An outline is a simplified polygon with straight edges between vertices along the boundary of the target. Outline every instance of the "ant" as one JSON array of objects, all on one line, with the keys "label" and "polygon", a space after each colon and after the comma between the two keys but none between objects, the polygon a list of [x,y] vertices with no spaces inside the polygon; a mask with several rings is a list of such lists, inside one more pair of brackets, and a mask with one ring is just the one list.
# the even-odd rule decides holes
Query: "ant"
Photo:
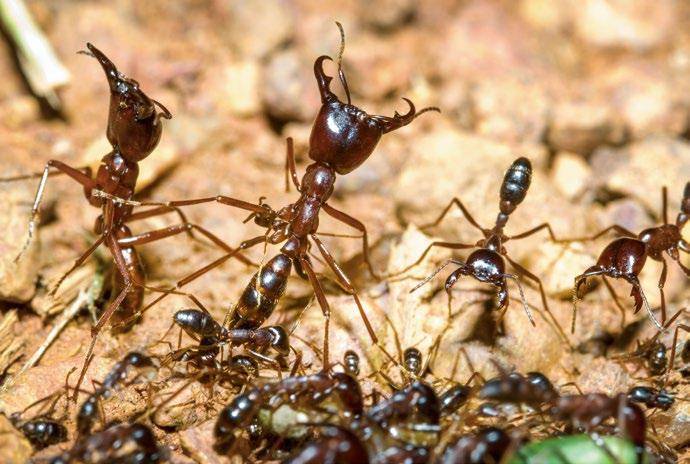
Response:
[{"label": "ant", "polygon": [[[404,99],[409,106],[409,111],[402,115],[395,113],[393,117],[370,115],[352,104],[348,84],[341,66],[345,40],[342,24],[336,23],[341,33],[341,45],[337,61],[339,79],[345,91],[347,103],[341,101],[330,89],[331,77],[324,73],[323,62],[333,59],[324,55],[317,58],[314,65],[314,72],[322,103],[311,131],[308,154],[312,161],[300,182],[296,171],[292,138],[287,138],[286,175],[286,190],[290,179],[301,196],[297,201],[276,211],[266,204],[251,204],[222,196],[161,203],[147,202],[124,202],[129,204],[173,206],[177,207],[215,202],[248,210],[257,225],[268,229],[265,234],[242,242],[236,250],[180,280],[171,290],[175,290],[221,264],[240,250],[244,250],[261,243],[279,244],[285,242],[279,252],[293,264],[299,276],[309,281],[325,317],[324,346],[324,367],[329,365],[328,339],[331,309],[308,253],[313,243],[335,276],[337,283],[354,298],[361,317],[374,344],[385,352],[369,321],[355,288],[346,274],[337,263],[326,246],[318,237],[319,216],[321,211],[362,233],[364,259],[372,275],[377,276],[369,258],[368,234],[365,225],[355,218],[331,206],[328,202],[333,192],[337,175],[346,175],[360,166],[373,152],[382,136],[409,124],[417,117],[428,111],[440,111],[434,106],[417,111],[409,99]],[[156,301],[166,297],[162,294]]]},{"label": "ant", "polygon": [[442,464],[464,464],[497,463],[504,461],[504,456],[507,456],[509,450],[515,447],[514,439],[507,433],[503,430],[495,427],[488,427],[480,430],[476,433],[463,435],[458,438],[455,443],[448,446],[445,450],[439,462]]},{"label": "ant", "polygon": [[253,388],[235,397],[221,412],[216,422],[214,430],[215,441],[214,448],[218,453],[229,453],[235,442],[235,432],[239,429],[247,428],[256,420],[262,410],[274,411],[283,404],[298,408],[303,407],[312,410],[316,408],[323,409],[323,404],[326,400],[335,401],[337,406],[331,414],[340,417],[360,417],[364,411],[363,399],[359,383],[347,373],[330,373],[322,371],[311,375],[289,377],[277,382]]},{"label": "ant", "polygon": [[153,432],[145,425],[138,423],[132,424],[113,424],[102,431],[88,436],[81,440],[76,442],[72,449],[52,459],[50,464],[67,464],[75,462],[102,463],[123,463],[154,464],[167,461],[167,453],[157,443]]},{"label": "ant", "polygon": [[91,394],[87,398],[80,407],[77,413],[76,423],[79,436],[85,436],[91,433],[94,423],[100,415],[100,401],[109,397],[116,386],[127,378],[130,368],[147,369],[155,367],[152,360],[147,356],[137,352],[131,352],[124,357],[122,361],[116,363],[98,388]]},{"label": "ant", "polygon": [[[140,88],[138,82],[122,74],[103,52],[87,42],[88,51],[78,52],[96,58],[103,69],[110,88],[110,102],[107,126],[107,138],[113,150],[103,158],[94,178],[90,168],[77,169],[57,160],[48,160],[41,177],[32,208],[27,239],[16,260],[20,259],[33,237],[40,205],[52,167],[83,186],[85,197],[91,205],[102,210],[93,228],[99,238],[74,263],[50,291],[54,294],[67,276],[80,266],[104,243],[108,249],[117,269],[112,278],[112,297],[107,307],[91,330],[92,338],[78,382],[77,388],[81,385],[91,360],[98,335],[104,326],[112,319],[114,326],[126,330],[136,321],[143,302],[144,289],[156,291],[161,290],[146,285],[143,264],[135,247],[182,233],[193,237],[192,231],[196,230],[225,251],[232,252],[231,248],[210,232],[195,224],[189,223],[183,213],[176,207],[162,206],[135,213],[132,206],[120,203],[104,197],[97,192],[103,192],[116,198],[128,200],[134,195],[139,169],[138,163],[151,154],[160,141],[162,130],[162,119],[169,119],[173,116],[161,103],[148,97]],[[176,211],[182,220],[180,224],[136,235],[129,230],[128,223]],[[33,178],[37,175],[30,175],[3,179],[9,181]],[[252,264],[240,254],[236,258],[246,264]],[[200,303],[191,295],[186,295],[201,307]]]},{"label": "ant", "polygon": [[601,393],[560,396],[553,401],[549,411],[555,419],[571,421],[576,428],[582,428],[589,433],[595,427],[600,426],[607,418],[616,418],[620,428],[635,446],[638,459],[637,463],[641,463],[644,451],[646,431],[646,419],[642,410],[628,399],[628,395],[622,394],[610,397]]},{"label": "ant", "polygon": [[10,421],[14,427],[21,431],[22,433],[36,450],[40,450],[47,447],[67,440],[67,428],[57,420],[50,417],[60,396],[57,396],[46,413],[39,415],[27,420],[22,420],[21,416],[34,406],[53,396],[53,394],[47,398],[36,402],[30,405],[20,412],[12,413],[9,417]]},{"label": "ant", "polygon": [[478,394],[479,398],[484,399],[488,399],[502,402],[523,403],[536,408],[544,404],[553,402],[559,395],[553,385],[546,376],[538,372],[529,372],[524,376],[518,373],[513,372],[487,381],[480,390]]},{"label": "ant", "polygon": [[[485,229],[479,225],[461,201],[454,197],[435,221],[420,228],[423,230],[437,226],[445,217],[453,205],[457,206],[470,224],[481,232],[484,238],[474,244],[453,242],[437,241],[431,243],[416,261],[396,274],[401,274],[418,265],[434,247],[454,249],[475,249],[464,262],[455,258],[449,259],[410,291],[413,292],[428,282],[447,266],[453,264],[461,266],[450,274],[445,283],[445,288],[450,297],[451,290],[461,276],[472,276],[478,281],[490,284],[498,288],[498,309],[507,308],[509,300],[506,278],[514,280],[518,287],[525,312],[532,325],[536,325],[528,306],[518,276],[519,275],[531,280],[539,287],[543,307],[550,317],[562,339],[569,345],[567,337],[548,306],[546,294],[541,281],[537,276],[510,258],[504,246],[505,242],[525,238],[546,228],[553,242],[561,242],[555,236],[549,223],[544,223],[520,234],[510,236],[504,235],[504,229],[510,216],[524,199],[531,183],[532,171],[531,161],[524,157],[520,157],[513,162],[505,174],[500,190],[499,212],[493,229]],[[518,275],[507,273],[505,260],[511,265]]]},{"label": "ant", "polygon": [[[269,326],[256,329],[236,328],[229,329],[219,324],[210,314],[194,309],[185,309],[175,313],[173,321],[194,338],[199,337],[212,340],[217,344],[229,342],[233,345],[243,344],[261,349],[269,346],[281,356],[287,356],[290,351],[289,337],[281,326]],[[248,349],[251,354],[261,359],[273,362],[273,360],[252,349]]]},{"label": "ant", "polygon": [[650,408],[657,408],[663,410],[667,410],[673,406],[675,400],[674,396],[664,390],[658,390],[650,387],[642,386],[638,386],[631,388],[628,392],[628,399],[631,401],[641,403]]},{"label": "ant", "polygon": [[[589,277],[600,275],[605,278],[623,279],[632,285],[631,294],[634,300],[634,313],[638,312],[643,304],[652,322],[661,330],[666,321],[666,306],[664,290],[668,267],[663,255],[664,252],[676,262],[686,276],[690,278],[690,269],[681,264],[679,250],[690,254],[690,245],[682,238],[681,231],[690,217],[690,181],[685,186],[679,213],[674,224],[668,224],[668,208],[667,187],[662,187],[662,225],[648,228],[636,234],[617,224],[608,227],[590,237],[570,240],[571,241],[589,241],[597,239],[611,230],[623,236],[609,243],[600,255],[596,263],[575,278],[574,291],[574,307],[571,332],[574,331],[579,290]],[[656,319],[643,291],[638,277],[648,257],[663,264],[661,275],[658,283],[661,305],[661,323]],[[618,299],[611,288],[607,285],[613,297]]]}]

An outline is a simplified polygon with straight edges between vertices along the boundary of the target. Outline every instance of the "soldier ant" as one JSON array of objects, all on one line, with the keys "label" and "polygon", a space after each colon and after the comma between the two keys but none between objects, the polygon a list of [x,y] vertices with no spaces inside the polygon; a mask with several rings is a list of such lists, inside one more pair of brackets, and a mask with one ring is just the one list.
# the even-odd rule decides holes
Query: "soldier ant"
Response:
[{"label": "soldier ant", "polygon": [[[569,240],[573,241],[589,241],[597,239],[612,230],[623,236],[609,243],[600,255],[596,263],[575,278],[574,291],[574,310],[571,330],[574,331],[579,290],[589,277],[600,275],[604,278],[624,279],[632,285],[631,294],[634,300],[634,312],[640,311],[643,303],[651,321],[661,330],[666,321],[666,305],[664,293],[664,287],[667,275],[667,264],[663,256],[664,252],[676,262],[686,276],[690,278],[690,269],[681,264],[679,250],[690,254],[690,245],[682,238],[681,231],[690,218],[690,181],[685,187],[679,213],[674,224],[668,224],[668,210],[667,187],[662,187],[662,225],[648,228],[636,234],[617,224],[608,227],[590,237]],[[663,264],[662,270],[658,285],[661,304],[661,323],[656,319],[648,302],[639,281],[639,276],[648,257]],[[617,298],[612,289],[607,286],[613,297]]]},{"label": "soldier ant", "polygon": [[[138,82],[122,74],[108,58],[92,44],[87,43],[88,51],[79,52],[96,58],[104,70],[110,89],[110,102],[107,127],[107,138],[113,149],[102,160],[94,178],[90,168],[76,169],[58,160],[48,161],[42,174],[32,208],[28,231],[28,237],[17,259],[24,253],[33,237],[40,205],[51,168],[55,168],[83,186],[86,199],[92,206],[101,208],[102,213],[97,219],[94,230],[98,237],[91,247],[78,258],[52,289],[53,295],[66,277],[84,263],[100,245],[105,244],[113,258],[117,271],[113,273],[112,286],[112,298],[92,330],[92,340],[78,381],[77,388],[81,385],[91,359],[98,335],[104,326],[114,318],[114,326],[126,329],[137,320],[143,301],[144,289],[156,291],[161,290],[146,285],[143,265],[135,247],[182,233],[192,236],[192,230],[197,231],[226,252],[235,251],[210,232],[195,224],[189,223],[179,209],[173,206],[161,206],[134,214],[132,206],[111,199],[130,200],[134,193],[139,170],[138,163],[151,154],[160,141],[162,130],[161,119],[169,119],[173,116],[163,105],[147,96],[140,88]],[[180,224],[136,235],[130,231],[128,224],[136,221],[176,211],[182,220]],[[3,179],[9,181],[37,177],[29,175]],[[248,259],[236,254],[236,258],[249,265]],[[188,295],[197,305],[202,306],[192,295]],[[99,193],[113,197],[108,199]]]},{"label": "soldier ant", "polygon": [[[453,242],[437,241],[431,243],[416,261],[396,274],[402,274],[420,263],[434,247],[454,249],[475,249],[464,262],[454,258],[447,261],[410,291],[413,292],[428,282],[447,266],[453,263],[460,266],[446,279],[445,288],[450,297],[451,290],[461,276],[471,276],[481,282],[490,284],[498,288],[498,309],[507,308],[509,298],[506,279],[513,279],[518,286],[525,313],[534,327],[535,323],[525,298],[518,276],[522,276],[534,282],[539,288],[544,309],[549,315],[563,341],[569,344],[567,337],[548,306],[546,294],[541,281],[537,276],[510,258],[504,246],[505,242],[525,238],[546,228],[553,242],[559,242],[553,232],[549,223],[544,223],[520,234],[510,236],[504,235],[504,229],[510,216],[524,199],[531,183],[532,169],[531,163],[526,157],[520,157],[513,162],[505,174],[500,190],[499,214],[492,229],[482,228],[459,199],[454,197],[435,221],[420,228],[423,230],[437,226],[445,217],[453,205],[457,206],[471,225],[480,231],[484,238],[474,244]],[[506,273],[505,260],[516,270],[517,275]]]},{"label": "soldier ant", "polygon": [[[439,111],[432,107],[417,111],[410,100],[404,99],[409,106],[409,111],[402,115],[395,113],[393,117],[370,115],[351,103],[350,92],[341,64],[344,47],[344,33],[341,25],[337,23],[341,33],[341,48],[337,59],[339,79],[347,97],[347,103],[342,102],[330,88],[331,77],[324,74],[323,63],[331,58],[325,55],[317,58],[314,65],[314,72],[321,98],[322,105],[313,125],[309,143],[309,156],[312,161],[300,183],[296,170],[292,138],[287,138],[286,177],[290,177],[300,196],[297,201],[276,211],[266,204],[251,204],[223,196],[218,196],[189,200],[160,203],[150,202],[124,202],[128,204],[177,207],[215,202],[251,211],[251,217],[257,225],[268,228],[265,234],[242,242],[237,249],[179,281],[170,291],[177,289],[221,264],[241,250],[247,249],[261,243],[284,244],[280,250],[282,256],[294,265],[299,276],[309,281],[325,317],[324,348],[324,367],[329,365],[328,347],[330,314],[331,310],[308,253],[313,243],[335,276],[337,283],[353,297],[372,341],[385,352],[372,328],[356,290],[348,277],[335,260],[326,246],[318,237],[319,215],[322,210],[330,216],[362,233],[364,259],[371,273],[376,275],[370,260],[367,229],[359,220],[331,206],[328,202],[333,192],[337,175],[345,175],[356,169],[371,155],[382,136],[409,124],[418,116],[428,111]],[[286,265],[286,270],[289,275],[290,267]],[[159,301],[166,295],[162,295],[155,301]]]}]

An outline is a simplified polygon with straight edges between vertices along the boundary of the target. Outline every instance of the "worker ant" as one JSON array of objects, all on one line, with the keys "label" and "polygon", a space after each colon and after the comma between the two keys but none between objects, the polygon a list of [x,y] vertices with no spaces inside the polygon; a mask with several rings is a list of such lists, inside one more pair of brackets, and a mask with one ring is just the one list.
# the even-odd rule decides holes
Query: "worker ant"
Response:
[{"label": "worker ant", "polygon": [[[498,309],[507,308],[509,299],[506,279],[513,279],[518,287],[525,312],[534,327],[535,324],[518,277],[522,276],[532,281],[538,286],[541,296],[542,304],[564,342],[569,344],[567,337],[548,306],[546,294],[541,281],[537,276],[510,258],[504,246],[505,242],[525,238],[546,228],[553,242],[559,242],[553,232],[549,223],[544,223],[520,234],[509,236],[505,235],[504,229],[510,216],[524,199],[531,183],[532,169],[531,163],[526,157],[520,157],[513,162],[505,174],[500,190],[499,212],[493,229],[485,229],[479,225],[464,205],[458,198],[454,198],[435,221],[422,227],[422,230],[437,226],[445,217],[453,205],[457,206],[470,224],[481,232],[484,238],[474,244],[453,242],[435,241],[428,246],[417,260],[396,274],[401,274],[418,265],[434,247],[448,248],[456,250],[465,249],[475,249],[464,262],[454,258],[447,261],[410,291],[413,292],[431,280],[448,265],[455,264],[461,266],[450,274],[445,283],[445,288],[448,294],[461,276],[471,276],[481,282],[490,284],[498,288]],[[507,273],[505,260],[511,265],[518,275]]]},{"label": "worker ant", "polygon": [[[652,322],[661,330],[666,322],[666,306],[664,290],[668,267],[663,255],[665,253],[676,262],[686,276],[690,278],[690,269],[684,266],[680,260],[680,251],[690,254],[690,245],[682,238],[681,231],[690,217],[690,181],[685,186],[679,212],[675,224],[668,224],[668,210],[667,187],[662,187],[662,225],[648,228],[636,234],[617,224],[608,227],[590,237],[571,239],[571,241],[589,241],[597,239],[612,230],[623,236],[609,243],[600,255],[596,263],[575,278],[574,291],[574,310],[571,330],[574,331],[579,291],[589,277],[600,275],[604,278],[624,279],[632,285],[631,294],[634,300],[634,313],[638,312],[643,304]],[[661,323],[656,319],[639,282],[639,276],[648,257],[662,263],[662,270],[658,284],[661,304]],[[613,297],[618,299],[611,287],[607,286]]]}]

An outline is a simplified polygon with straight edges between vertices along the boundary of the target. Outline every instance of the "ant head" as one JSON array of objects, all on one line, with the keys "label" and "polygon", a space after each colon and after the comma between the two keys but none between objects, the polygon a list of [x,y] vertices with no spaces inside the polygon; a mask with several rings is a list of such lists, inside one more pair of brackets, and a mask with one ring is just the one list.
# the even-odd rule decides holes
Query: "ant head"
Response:
[{"label": "ant head", "polygon": [[353,350],[347,350],[344,355],[344,365],[346,373],[354,377],[358,376],[360,372],[359,363],[359,356]]},{"label": "ant head", "polygon": [[346,174],[357,168],[371,155],[382,135],[409,124],[418,116],[427,111],[439,111],[438,108],[426,108],[417,112],[413,103],[405,98],[410,110],[402,115],[395,113],[393,117],[370,115],[361,109],[351,104],[350,92],[341,64],[342,53],[344,49],[344,33],[341,25],[337,23],[341,33],[341,47],[338,59],[338,75],[347,96],[347,103],[342,102],[330,89],[331,77],[326,75],[323,69],[324,60],[332,60],[327,56],[321,56],[315,60],[314,71],[321,97],[322,105],[312,128],[309,145],[309,155],[312,160],[327,163],[332,166],[338,174]]},{"label": "ant head", "polygon": [[405,350],[403,354],[403,358],[405,367],[408,371],[415,375],[419,375],[421,373],[422,365],[422,354],[417,348],[411,347]]},{"label": "ant head", "polygon": [[138,352],[130,352],[125,358],[125,364],[136,367],[146,367],[153,366],[153,362],[149,357]]},{"label": "ant head", "polygon": [[[125,160],[132,162],[140,161],[149,155],[159,143],[162,129],[161,118],[169,119],[173,116],[162,104],[149,98],[139,87],[139,83],[135,80],[127,77],[118,71],[114,64],[103,53],[90,43],[87,43],[88,52],[84,51],[78,52],[96,58],[102,66],[109,84],[111,93],[107,133],[107,137],[112,146],[117,150]],[[158,112],[156,106],[161,110]]]}]

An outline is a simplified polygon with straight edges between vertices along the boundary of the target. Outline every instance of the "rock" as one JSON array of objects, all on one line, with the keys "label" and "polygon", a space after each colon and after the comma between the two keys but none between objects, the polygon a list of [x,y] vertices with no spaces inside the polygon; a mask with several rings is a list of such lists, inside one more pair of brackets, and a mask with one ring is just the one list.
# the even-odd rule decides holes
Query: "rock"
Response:
[{"label": "rock", "polygon": [[667,411],[658,411],[649,419],[656,429],[660,439],[671,447],[680,447],[690,439],[690,403],[681,399],[686,397],[689,392],[687,386],[681,384],[680,390],[674,393],[677,398],[672,408]]},{"label": "rock", "polygon": [[603,392],[613,394],[627,390],[626,386],[630,384],[631,379],[628,373],[619,363],[599,357],[593,358],[589,355],[581,355],[577,357],[577,365],[583,369],[579,377],[576,382],[584,393],[599,392]]},{"label": "rock", "polygon": [[575,154],[567,152],[560,152],[556,157],[552,169],[552,173],[553,181],[557,189],[567,198],[571,200],[577,200],[587,187],[592,175],[591,169],[587,163],[579,156]]},{"label": "rock", "polygon": [[546,117],[550,102],[542,87],[524,80],[503,78],[493,79],[481,79],[471,93],[472,108],[475,119],[475,129],[479,134],[506,142],[541,142],[546,128]]},{"label": "rock", "polygon": [[293,29],[293,16],[288,3],[282,0],[253,0],[238,2],[225,0],[218,3],[219,13],[227,17],[227,24],[223,29],[226,41],[242,58],[256,59],[264,57],[280,45],[284,44],[291,38]]},{"label": "rock", "polygon": [[671,0],[586,0],[576,9],[575,30],[578,36],[587,43],[598,47],[615,48],[627,48],[641,52],[662,46],[670,37],[670,32],[675,29],[675,25],[678,17],[677,3]]},{"label": "rock", "polygon": [[0,415],[0,461],[7,464],[22,464],[30,461],[33,451],[32,446],[22,433],[17,430],[11,423],[7,417]]},{"label": "rock", "polygon": [[602,148],[595,151],[592,158],[592,169],[595,174],[595,181],[605,186],[611,191],[633,197],[644,205],[648,210],[660,213],[661,202],[660,193],[662,185],[668,187],[670,219],[675,217],[685,184],[690,178],[690,143],[665,136],[647,138],[619,149]]},{"label": "rock", "polygon": [[182,447],[197,463],[204,464],[219,464],[235,462],[229,458],[218,454],[213,449],[213,431],[216,419],[205,422],[197,426],[186,429],[180,432],[180,439]]},{"label": "rock", "polygon": [[261,96],[264,108],[271,117],[279,121],[312,121],[321,103],[320,98],[312,70],[312,63],[303,55],[294,50],[286,50],[274,54],[266,64],[263,73],[263,81],[261,85]]},{"label": "rock", "polygon": [[602,102],[598,104],[583,102],[567,102],[555,106],[549,124],[547,135],[547,142],[553,149],[568,151],[588,156],[594,149],[603,144],[616,144],[621,142],[623,137],[623,128],[620,122],[616,120],[611,108]]},{"label": "rock", "polygon": [[415,17],[418,3],[413,0],[385,0],[378,3],[374,9],[369,1],[359,0],[359,7],[362,11],[362,17],[366,23],[375,28],[383,30],[391,30]]},{"label": "rock", "polygon": [[567,245],[558,244],[546,241],[543,245],[525,260],[529,268],[548,270],[542,277],[543,284],[548,295],[568,300],[572,296],[573,284],[573,277],[591,266],[593,261],[592,256],[585,251],[585,247],[577,242]]},{"label": "rock", "polygon": [[522,17],[529,23],[535,27],[551,32],[558,32],[564,30],[571,23],[576,3],[572,0],[521,0],[519,6],[519,11]]},{"label": "rock", "polygon": [[255,115],[261,110],[260,89],[260,80],[261,70],[258,64],[254,61],[248,60],[230,64],[223,68],[220,78],[222,82],[220,92],[217,96],[221,100],[217,103],[234,116],[246,117]]},{"label": "rock", "polygon": [[0,191],[3,198],[4,212],[0,217],[0,227],[4,231],[0,240],[0,300],[15,302],[25,302],[31,299],[35,292],[39,268],[39,254],[41,245],[40,228],[37,223],[31,240],[19,260],[16,261],[28,238],[28,227],[35,190],[38,180],[32,180],[0,185]]}]

